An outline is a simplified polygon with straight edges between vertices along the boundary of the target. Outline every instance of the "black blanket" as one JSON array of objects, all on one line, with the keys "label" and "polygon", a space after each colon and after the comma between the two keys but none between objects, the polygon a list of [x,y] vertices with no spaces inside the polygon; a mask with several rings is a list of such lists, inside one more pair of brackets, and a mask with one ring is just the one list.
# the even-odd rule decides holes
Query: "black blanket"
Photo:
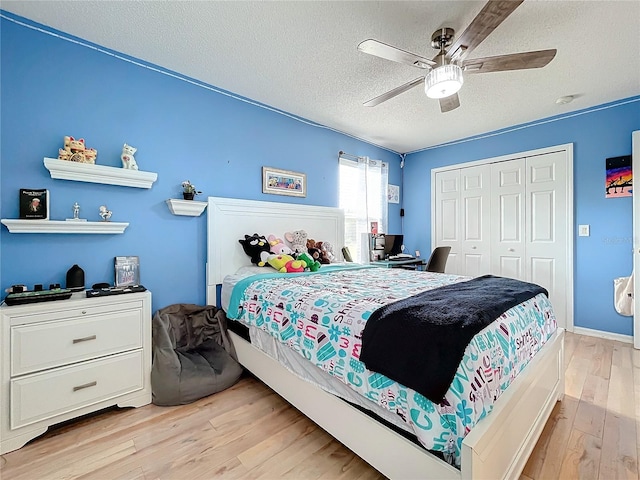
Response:
[{"label": "black blanket", "polygon": [[467,345],[475,335],[509,309],[541,293],[548,295],[547,291],[538,285],[507,278],[486,275],[467,281],[436,288],[384,306],[373,312],[364,329],[360,359],[368,369],[382,374],[420,393],[435,403],[440,403],[452,382]]}]

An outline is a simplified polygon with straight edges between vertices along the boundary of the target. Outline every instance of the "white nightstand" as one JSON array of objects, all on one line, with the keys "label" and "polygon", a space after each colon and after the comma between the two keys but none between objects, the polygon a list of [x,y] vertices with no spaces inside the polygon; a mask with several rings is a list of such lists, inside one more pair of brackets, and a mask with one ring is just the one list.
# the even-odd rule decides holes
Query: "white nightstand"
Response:
[{"label": "white nightstand", "polygon": [[151,293],[147,292],[88,298],[84,292],[75,293],[70,299],[12,306],[0,305],[0,454],[17,449],[33,438],[45,432],[49,426],[113,405],[139,407],[151,403],[150,373],[151,369]]}]

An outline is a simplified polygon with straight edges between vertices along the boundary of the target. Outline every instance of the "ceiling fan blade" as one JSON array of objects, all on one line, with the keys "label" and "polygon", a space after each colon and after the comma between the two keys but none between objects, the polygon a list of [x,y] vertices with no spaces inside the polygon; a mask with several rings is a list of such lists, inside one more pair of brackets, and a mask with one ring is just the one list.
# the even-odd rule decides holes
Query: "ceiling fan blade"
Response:
[{"label": "ceiling fan blade", "polygon": [[556,55],[556,49],[550,49],[548,50],[535,51],[520,53],[473,59],[463,62],[464,73],[484,73],[514,70],[540,68],[546,66]]},{"label": "ceiling fan blade", "polygon": [[385,59],[403,64],[412,66],[423,69],[427,69],[436,63],[426,58],[397,48],[373,39],[369,39],[362,42],[358,45],[358,50],[365,53]]},{"label": "ceiling fan blade", "polygon": [[457,93],[444,98],[439,99],[440,107],[442,113],[446,113],[459,107],[460,105],[459,97]]},{"label": "ceiling fan blade", "polygon": [[395,88],[383,94],[368,101],[362,105],[370,107],[376,106],[383,102],[401,94],[420,84],[424,82],[424,77],[418,77],[410,82]]},{"label": "ceiling fan blade", "polygon": [[496,28],[525,0],[489,0],[465,31],[456,38],[454,42],[448,50],[448,55],[452,61],[461,61],[474,49]]}]

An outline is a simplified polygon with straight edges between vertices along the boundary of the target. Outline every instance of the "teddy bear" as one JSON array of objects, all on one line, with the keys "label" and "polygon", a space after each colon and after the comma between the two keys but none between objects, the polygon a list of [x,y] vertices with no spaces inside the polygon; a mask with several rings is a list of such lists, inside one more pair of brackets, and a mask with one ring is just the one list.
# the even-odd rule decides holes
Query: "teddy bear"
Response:
[{"label": "teddy bear", "polygon": [[267,237],[270,247],[270,251],[275,254],[286,254],[290,255],[294,252],[287,246],[281,238],[277,238],[275,235],[271,234]]},{"label": "teddy bear", "polygon": [[335,257],[333,253],[333,249],[330,243],[321,241],[316,243],[314,247],[320,251],[320,255],[318,259],[322,264],[330,264]]},{"label": "teddy bear", "polygon": [[314,261],[320,261],[322,254],[322,253],[319,248],[316,247],[316,241],[313,239],[308,239],[306,244],[307,248],[307,252],[311,257]]},{"label": "teddy bear", "polygon": [[262,252],[269,252],[270,248],[269,243],[265,237],[255,233],[252,235],[245,235],[245,239],[240,239],[239,242],[242,246],[245,253],[251,258],[251,262],[259,266],[264,266],[265,262],[261,255]]},{"label": "teddy bear", "polygon": [[326,241],[324,242],[320,242],[322,243],[320,247],[319,247],[323,253],[323,256],[328,259],[328,263],[330,263],[334,262],[336,257],[334,251],[333,247],[331,243]]},{"label": "teddy bear", "polygon": [[289,244],[292,251],[296,255],[307,252],[306,244],[307,242],[307,235],[306,231],[302,230],[299,230],[291,232],[285,232],[285,239]]}]

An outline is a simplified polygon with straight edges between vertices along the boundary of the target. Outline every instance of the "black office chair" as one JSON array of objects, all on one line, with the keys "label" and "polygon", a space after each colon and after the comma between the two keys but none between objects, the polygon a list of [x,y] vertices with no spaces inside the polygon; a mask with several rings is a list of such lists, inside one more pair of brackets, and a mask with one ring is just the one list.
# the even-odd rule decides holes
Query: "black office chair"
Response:
[{"label": "black office chair", "polygon": [[451,248],[450,246],[441,246],[435,248],[432,253],[426,265],[425,271],[439,273],[444,273],[446,264]]},{"label": "black office chair", "polygon": [[348,247],[343,247],[342,250],[343,256],[346,262],[353,262],[353,260]]}]

